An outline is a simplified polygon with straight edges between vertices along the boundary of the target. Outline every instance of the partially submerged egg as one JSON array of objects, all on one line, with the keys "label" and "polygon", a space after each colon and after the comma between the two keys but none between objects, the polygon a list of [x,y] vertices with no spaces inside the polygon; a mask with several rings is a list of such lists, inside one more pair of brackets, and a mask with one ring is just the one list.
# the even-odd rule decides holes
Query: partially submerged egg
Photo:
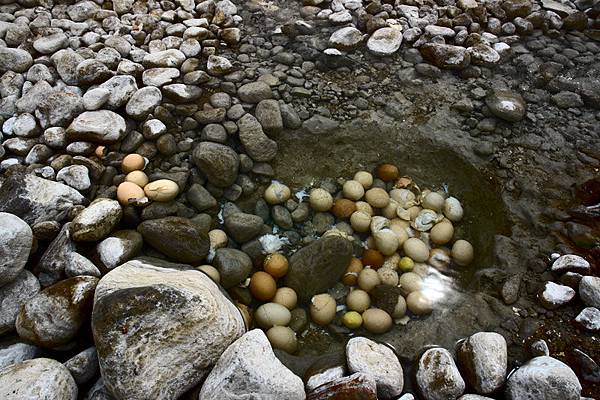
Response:
[{"label": "partially submerged egg", "polygon": [[407,307],[412,313],[418,315],[422,315],[431,313],[433,309],[433,305],[430,299],[421,291],[414,291],[409,294],[406,299]]},{"label": "partially submerged egg", "polygon": [[402,274],[399,279],[399,285],[404,293],[411,293],[415,291],[421,290],[423,283],[423,279],[417,274],[413,272],[408,272]]},{"label": "partially submerged egg", "polygon": [[274,349],[279,349],[291,354],[296,352],[298,344],[297,342],[296,333],[290,328],[286,326],[273,326],[267,331],[266,335],[269,341]]},{"label": "partially submerged egg", "polygon": [[324,326],[330,324],[335,317],[336,311],[336,301],[331,295],[327,294],[319,294],[312,297],[309,308],[311,318],[316,324]]},{"label": "partially submerged egg", "polygon": [[198,267],[199,270],[207,274],[212,280],[218,284],[220,281],[220,274],[218,270],[214,267],[210,265],[202,265]]}]

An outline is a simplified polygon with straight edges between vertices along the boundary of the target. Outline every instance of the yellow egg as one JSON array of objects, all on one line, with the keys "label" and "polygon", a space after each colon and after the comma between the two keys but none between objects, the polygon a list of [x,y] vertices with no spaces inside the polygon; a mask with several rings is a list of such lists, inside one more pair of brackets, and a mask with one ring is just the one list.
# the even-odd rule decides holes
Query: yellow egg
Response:
[{"label": "yellow egg", "polygon": [[178,195],[179,191],[178,185],[174,181],[166,179],[161,179],[148,183],[144,188],[145,193],[148,198],[154,201],[163,202],[167,202],[172,200]]},{"label": "yellow egg", "polygon": [[413,270],[415,264],[413,260],[409,257],[402,257],[399,262],[398,265],[399,269],[403,272],[409,272]]},{"label": "yellow egg", "polygon": [[419,291],[415,291],[410,293],[407,297],[406,301],[408,309],[414,314],[418,315],[422,315],[431,313],[433,309],[433,306],[431,301],[423,292]]},{"label": "yellow egg", "polygon": [[461,266],[466,266],[472,262],[474,257],[474,250],[472,245],[468,241],[460,239],[455,242],[452,248],[452,257],[455,263]]},{"label": "yellow egg", "polygon": [[403,249],[406,255],[416,262],[425,262],[429,257],[429,250],[427,246],[424,242],[417,238],[410,238],[405,241],[403,245]]},{"label": "yellow egg", "polygon": [[264,198],[266,202],[273,205],[277,204],[281,204],[288,200],[291,196],[291,192],[289,187],[277,181],[273,181],[267,188],[264,194]]},{"label": "yellow egg", "polygon": [[214,267],[210,265],[203,265],[198,267],[199,270],[202,271],[208,275],[214,282],[219,283],[220,281],[220,274],[218,270]]},{"label": "yellow egg", "polygon": [[411,293],[415,291],[421,290],[423,283],[423,279],[417,274],[413,272],[406,272],[401,275],[399,279],[399,284],[402,289],[404,293]]},{"label": "yellow egg", "polygon": [[134,183],[130,182],[122,182],[117,189],[117,198],[122,205],[127,205],[131,203],[135,203],[146,197],[142,188]]},{"label": "yellow egg", "polygon": [[209,239],[210,243],[210,248],[214,249],[214,250],[225,247],[226,246],[228,242],[228,238],[226,233],[222,230],[218,229],[215,229],[208,232]]},{"label": "yellow egg", "polygon": [[346,304],[349,310],[356,311],[360,313],[364,312],[366,310],[370,307],[371,302],[369,294],[365,291],[360,289],[355,289],[350,292],[346,297]]},{"label": "yellow egg", "polygon": [[364,268],[360,273],[358,279],[358,286],[367,292],[371,291],[375,287],[382,283],[376,270],[369,268]]},{"label": "yellow egg", "polygon": [[264,329],[269,329],[274,326],[286,326],[290,323],[291,317],[290,311],[285,307],[279,304],[272,302],[261,305],[255,312],[254,317],[257,325]]},{"label": "yellow egg", "polygon": [[360,200],[363,196],[365,192],[363,185],[359,182],[355,180],[347,180],[343,185],[342,191],[345,198],[355,201]]},{"label": "yellow egg", "polygon": [[454,229],[452,223],[449,221],[445,220],[440,222],[433,226],[430,232],[430,239],[433,243],[441,245],[450,242],[454,234]]},{"label": "yellow egg", "polygon": [[327,294],[319,294],[312,297],[311,302],[309,308],[311,318],[317,325],[325,326],[331,323],[335,317],[336,311],[336,301],[331,295]]},{"label": "yellow egg", "polygon": [[262,271],[258,271],[253,274],[251,278],[249,287],[252,294],[255,298],[261,301],[267,301],[273,298],[276,292],[277,288],[275,280],[267,273]]},{"label": "yellow egg", "polygon": [[286,275],[289,267],[287,258],[281,254],[277,253],[274,253],[269,255],[265,258],[263,266],[265,271],[269,274],[275,278],[280,278]]},{"label": "yellow egg", "polygon": [[138,154],[133,153],[128,155],[123,158],[122,163],[122,169],[123,173],[127,174],[130,172],[137,170],[143,170],[145,166],[145,161],[144,157]]},{"label": "yellow egg", "polygon": [[125,177],[125,181],[134,183],[143,188],[143,187],[147,185],[149,180],[146,174],[142,171],[137,170],[131,172]]},{"label": "yellow egg", "polygon": [[368,203],[373,207],[378,208],[382,208],[386,207],[389,203],[389,196],[387,192],[383,189],[379,188],[370,188],[365,194],[365,198]]},{"label": "yellow egg", "polygon": [[368,331],[373,333],[380,334],[384,333],[390,330],[392,326],[392,318],[388,313],[383,310],[375,308],[372,308],[365,311],[362,315],[363,321],[363,325]]},{"label": "yellow egg", "polygon": [[370,228],[371,216],[363,211],[355,211],[350,218],[350,223],[352,227],[356,232],[360,232],[362,233],[367,232]]},{"label": "yellow egg", "polygon": [[354,180],[358,182],[362,185],[364,189],[368,189],[372,186],[373,182],[373,178],[372,174],[366,171],[358,171],[354,176]]},{"label": "yellow egg", "polygon": [[295,308],[297,304],[297,295],[295,291],[291,288],[287,287],[278,288],[272,300],[275,303],[280,304],[284,306],[288,309],[291,310]]},{"label": "yellow egg", "polygon": [[267,331],[266,335],[271,345],[275,349],[279,349],[291,354],[296,352],[298,344],[295,332],[291,328],[284,326],[274,326]]},{"label": "yellow egg", "polygon": [[358,329],[362,324],[362,317],[358,312],[354,311],[350,311],[350,312],[345,313],[342,319],[342,322],[347,328],[352,329]]},{"label": "yellow egg", "polygon": [[309,203],[314,210],[320,212],[324,212],[330,210],[333,205],[333,198],[329,192],[325,190],[320,188],[316,188],[311,191],[309,199]]}]

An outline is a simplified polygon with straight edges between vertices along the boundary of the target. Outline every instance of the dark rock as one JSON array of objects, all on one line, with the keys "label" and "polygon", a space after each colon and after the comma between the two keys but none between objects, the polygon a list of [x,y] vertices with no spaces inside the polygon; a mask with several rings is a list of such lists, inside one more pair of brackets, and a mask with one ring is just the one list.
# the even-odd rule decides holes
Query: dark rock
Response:
[{"label": "dark rock", "polygon": [[239,161],[239,156],[234,150],[227,146],[220,144],[209,142],[202,142],[196,146],[193,152],[193,160],[197,167],[205,174],[209,181],[216,186],[223,187],[227,187],[234,183],[238,175]]},{"label": "dark rock", "polygon": [[250,275],[253,266],[252,261],[249,256],[242,251],[235,249],[227,248],[217,249],[213,261],[213,265],[217,268],[220,274],[220,283],[225,289],[229,289],[240,284],[242,282]]}]

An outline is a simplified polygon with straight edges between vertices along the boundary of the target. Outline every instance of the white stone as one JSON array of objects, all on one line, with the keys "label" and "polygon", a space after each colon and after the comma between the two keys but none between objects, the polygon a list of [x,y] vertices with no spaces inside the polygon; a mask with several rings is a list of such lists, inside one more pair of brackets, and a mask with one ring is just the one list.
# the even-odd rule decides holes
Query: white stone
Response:
[{"label": "white stone", "polygon": [[583,303],[587,306],[598,308],[600,309],[600,277],[588,276],[584,276],[581,280],[579,286],[579,295]]},{"label": "white stone", "polygon": [[594,307],[587,307],[580,312],[575,319],[575,321],[582,325],[587,329],[593,331],[600,331],[600,310]]},{"label": "white stone", "polygon": [[33,242],[33,234],[31,229],[27,223],[17,216],[9,213],[0,212],[0,287],[14,281],[19,275],[24,268],[29,256]]},{"label": "white stone", "polygon": [[554,261],[551,267],[551,272],[564,272],[568,271],[584,273],[590,271],[590,266],[589,262],[582,257],[577,255],[571,254],[567,254],[559,257]]},{"label": "white stone", "polygon": [[367,47],[371,53],[380,56],[388,56],[395,53],[399,49],[402,42],[402,32],[400,28],[396,27],[384,27],[375,31],[367,41]]},{"label": "white stone", "polygon": [[492,394],[502,387],[505,381],[508,360],[506,342],[503,336],[494,332],[478,332],[464,340],[459,346],[457,352],[458,363],[462,374],[474,389],[481,394]]},{"label": "white stone", "polygon": [[0,371],[0,399],[6,400],[77,400],[78,389],[76,384],[68,369],[56,360],[45,358],[37,358],[8,366]]},{"label": "white stone", "polygon": [[567,286],[561,285],[550,281],[545,283],[544,289],[540,295],[540,300],[545,307],[549,309],[554,309],[559,307],[567,303],[573,299],[576,293],[575,290]]},{"label": "white stone", "polygon": [[427,400],[444,400],[455,399],[464,393],[465,389],[465,383],[457,368],[453,358],[448,350],[441,348],[433,348],[424,352],[418,362],[416,374],[416,382],[423,396]]}]

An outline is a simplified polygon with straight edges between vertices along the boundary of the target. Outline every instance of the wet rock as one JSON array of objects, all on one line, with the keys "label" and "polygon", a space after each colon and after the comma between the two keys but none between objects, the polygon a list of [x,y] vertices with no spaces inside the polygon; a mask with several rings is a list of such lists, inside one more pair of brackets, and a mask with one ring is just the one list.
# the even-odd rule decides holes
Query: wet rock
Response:
[{"label": "wet rock", "polygon": [[18,342],[5,346],[0,344],[0,370],[10,365],[20,363],[27,360],[39,357],[41,353],[41,349],[35,346],[25,343]]},{"label": "wet rock", "polygon": [[263,100],[257,104],[255,111],[255,115],[265,133],[272,137],[277,137],[283,129],[283,121],[279,104],[276,100]]},{"label": "wet rock", "polygon": [[582,301],[586,306],[598,308],[600,309],[600,278],[592,276],[584,276],[581,280],[579,286],[579,295]]},{"label": "wet rock", "polygon": [[356,337],[349,340],[346,346],[346,356],[348,368],[351,373],[356,373],[361,372],[373,378],[376,383],[378,398],[385,399],[394,398],[402,393],[404,384],[402,367],[397,357],[391,349],[385,345],[376,343],[369,339],[362,337]]},{"label": "wet rock", "polygon": [[342,399],[378,400],[376,383],[372,376],[368,374],[358,372],[346,377],[340,377],[330,382],[324,384],[314,389],[307,394],[306,400],[329,400]]},{"label": "wet rock", "polygon": [[37,345],[47,348],[55,348],[66,344],[75,338],[80,329],[88,318],[92,305],[92,300],[98,279],[90,276],[78,276],[63,280],[43,290],[25,303],[21,309],[16,321],[16,329],[20,337],[30,341]]},{"label": "wet rock", "polygon": [[182,63],[186,60],[185,54],[179,50],[175,49],[167,49],[169,50],[160,51],[153,53],[147,54],[143,59],[142,64],[147,68],[154,68],[158,67],[169,68],[176,68],[180,67]]},{"label": "wet rock", "polygon": [[552,399],[579,400],[582,388],[577,377],[571,368],[560,361],[550,357],[544,356],[540,356],[532,359],[515,371],[509,378],[506,386],[505,395],[508,400],[542,399]]},{"label": "wet rock", "polygon": [[557,107],[565,109],[573,107],[583,107],[584,103],[580,96],[576,93],[571,92],[567,91],[562,91],[551,96],[553,103],[557,105]]},{"label": "wet rock", "polygon": [[278,147],[276,142],[272,140],[264,133],[261,125],[257,119],[251,114],[246,114],[237,121],[239,132],[239,138],[249,156],[256,162],[266,162],[271,160],[276,156]]},{"label": "wet rock", "polygon": [[337,282],[339,281],[350,261],[352,254],[352,244],[346,239],[336,235],[329,235],[321,238],[297,251],[289,259],[289,270],[284,281],[285,286],[290,287],[296,291],[300,302],[307,303],[316,294],[325,292]]},{"label": "wet rock", "polygon": [[561,273],[569,271],[576,272],[585,273],[590,270],[590,266],[589,262],[582,257],[575,255],[569,254],[561,256],[554,261],[551,267],[551,272]]},{"label": "wet rock", "polygon": [[99,368],[97,352],[95,347],[90,347],[74,356],[65,362],[64,364],[70,372],[78,385],[86,384],[99,373]]},{"label": "wet rock", "polygon": [[100,242],[96,247],[96,251],[103,266],[108,270],[113,269],[135,257],[141,250],[143,243],[143,239],[141,234],[134,230],[122,230],[113,233],[108,237]]},{"label": "wet rock", "polygon": [[214,55],[210,55],[207,61],[207,72],[212,75],[216,76],[220,76],[229,73],[233,67],[231,63],[227,58]]},{"label": "wet rock", "polygon": [[220,274],[220,283],[225,289],[229,289],[240,284],[242,282],[250,275],[253,266],[252,261],[248,255],[240,250],[227,248],[217,249],[213,262],[214,267],[217,268]]},{"label": "wet rock", "polygon": [[527,0],[507,0],[502,2],[502,9],[506,12],[506,16],[510,19],[513,19],[517,17],[526,17],[530,14],[532,9],[532,5],[531,1]]},{"label": "wet rock", "polygon": [[142,235],[144,240],[153,247],[168,256],[178,261],[189,263],[198,263],[204,260],[208,254],[210,245],[207,233],[199,230],[189,219],[178,217],[166,217],[162,218],[144,221],[138,225],[137,230]]},{"label": "wet rock", "polygon": [[475,390],[478,394],[492,394],[501,388],[504,383],[507,370],[507,345],[503,336],[497,333],[491,332],[480,332],[471,336],[461,343],[457,351],[457,358],[459,367],[467,381]]},{"label": "wet rock", "polygon": [[493,400],[492,398],[478,395],[476,394],[466,394],[462,396],[457,400]]},{"label": "wet rock", "polygon": [[218,286],[207,276],[200,271],[163,268],[172,264],[140,259],[131,261],[116,268],[103,277],[96,290],[92,320],[92,327],[102,374],[106,387],[119,399],[139,400],[160,398],[175,399],[200,382],[207,374],[227,347],[244,333],[244,322],[238,310],[221,292]]},{"label": "wet rock", "polygon": [[78,395],[78,388],[73,378],[66,367],[57,361],[46,358],[37,358],[12,365],[0,370],[0,398],[7,400],[42,399],[47,400],[76,400]]},{"label": "wet rock", "polygon": [[67,129],[67,137],[72,141],[88,141],[101,144],[110,144],[119,141],[124,138],[126,131],[125,120],[119,115],[111,111],[104,110],[98,111],[88,111],[81,114],[74,119]]},{"label": "wet rock", "polygon": [[40,285],[38,280],[32,273],[27,270],[22,270],[14,280],[0,288],[0,303],[2,306],[0,309],[0,335],[4,334],[15,329],[15,322],[21,306],[37,294],[40,290]]},{"label": "wet rock", "polygon": [[574,349],[572,353],[575,359],[576,367],[579,371],[580,375],[583,379],[587,381],[596,383],[600,382],[600,367],[589,355],[578,349]]},{"label": "wet rock", "polygon": [[518,94],[507,90],[495,90],[486,97],[486,104],[492,113],[497,117],[510,122],[518,122],[524,118],[526,111],[526,104],[522,97]]},{"label": "wet rock", "polygon": [[421,54],[425,60],[440,68],[454,70],[461,70],[467,67],[471,61],[470,53],[463,47],[437,43],[427,43],[420,47]]},{"label": "wet rock", "polygon": [[354,50],[359,47],[363,40],[363,36],[362,32],[354,27],[344,27],[333,32],[329,39],[329,44],[334,47],[340,50],[345,51],[350,51]]},{"label": "wet rock", "polygon": [[131,76],[118,75],[111,78],[107,81],[101,84],[99,87],[109,90],[110,94],[106,104],[106,108],[113,110],[125,105],[138,89],[135,79]]},{"label": "wet rock", "polygon": [[56,180],[61,181],[70,186],[80,191],[84,191],[90,188],[91,182],[89,176],[87,167],[80,165],[73,165],[62,168],[56,175]]},{"label": "wet rock", "polygon": [[96,382],[89,390],[84,400],[116,400],[106,387],[104,380],[101,376]]},{"label": "wet rock", "polygon": [[196,165],[206,176],[213,185],[220,187],[227,187],[233,184],[237,178],[240,161],[238,154],[234,150],[227,146],[220,144],[209,142],[201,142],[195,148],[193,152],[193,160]]},{"label": "wet rock", "polygon": [[186,196],[191,205],[198,211],[200,212],[216,207],[217,203],[216,199],[212,196],[213,195],[200,184],[193,184],[186,193]]},{"label": "wet rock", "polygon": [[27,223],[17,216],[10,213],[0,212],[0,287],[8,284],[14,281],[22,272],[28,260],[33,242],[33,234],[31,229]]},{"label": "wet rock", "polygon": [[62,221],[67,215],[70,209],[76,205],[82,205],[86,200],[78,191],[66,185],[38,177],[34,175],[18,173],[9,175],[0,188],[0,212],[7,212],[17,215],[30,225],[34,225],[46,221]]},{"label": "wet rock", "polygon": [[263,220],[258,216],[241,212],[237,212],[225,217],[225,227],[229,235],[238,243],[244,243],[256,237],[261,232],[263,225]]},{"label": "wet rock", "polygon": [[594,307],[586,307],[578,314],[575,320],[577,322],[585,328],[591,331],[600,331],[600,310]]},{"label": "wet rock", "polygon": [[158,88],[149,86],[151,87],[145,87],[138,90],[131,96],[126,106],[126,113],[136,119],[144,119],[153,111],[156,106],[160,105],[162,98],[162,94]]},{"label": "wet rock", "polygon": [[467,49],[470,55],[471,63],[475,65],[491,65],[496,64],[500,60],[500,56],[496,50],[489,46],[481,43],[468,48]]},{"label": "wet rock", "polygon": [[385,27],[377,30],[371,35],[367,41],[367,49],[373,54],[379,56],[388,56],[393,54],[398,51],[402,42],[402,30],[394,27]]},{"label": "wet rock", "polygon": [[194,85],[189,85],[176,83],[172,84],[163,86],[162,90],[165,96],[170,99],[176,102],[183,103],[191,102],[200,98],[203,92],[202,89]]},{"label": "wet rock", "polygon": [[116,226],[120,221],[123,214],[122,209],[118,201],[110,199],[100,198],[93,202],[76,216],[73,220],[70,227],[70,232],[71,236],[74,241],[96,241],[101,240],[107,236]]},{"label": "wet rock", "polygon": [[240,99],[244,102],[249,103],[258,103],[263,100],[272,98],[272,94],[271,89],[268,84],[262,81],[258,81],[245,84],[238,89],[238,95]]},{"label": "wet rock", "polygon": [[26,51],[21,49],[6,47],[0,47],[0,72],[11,71],[17,72],[21,73],[26,72],[33,63],[33,59],[31,55]]},{"label": "wet rock", "polygon": [[424,352],[419,360],[416,373],[416,383],[421,393],[426,400],[443,400],[456,399],[464,393],[465,389],[465,383],[458,370],[452,356],[446,349],[440,348],[433,348]]},{"label": "wet rock", "polygon": [[275,356],[266,336],[262,330],[256,329],[248,332],[227,348],[205,381],[199,395],[198,400],[235,400],[245,398],[271,398],[275,399],[302,400],[306,397],[302,380],[285,367]]}]

